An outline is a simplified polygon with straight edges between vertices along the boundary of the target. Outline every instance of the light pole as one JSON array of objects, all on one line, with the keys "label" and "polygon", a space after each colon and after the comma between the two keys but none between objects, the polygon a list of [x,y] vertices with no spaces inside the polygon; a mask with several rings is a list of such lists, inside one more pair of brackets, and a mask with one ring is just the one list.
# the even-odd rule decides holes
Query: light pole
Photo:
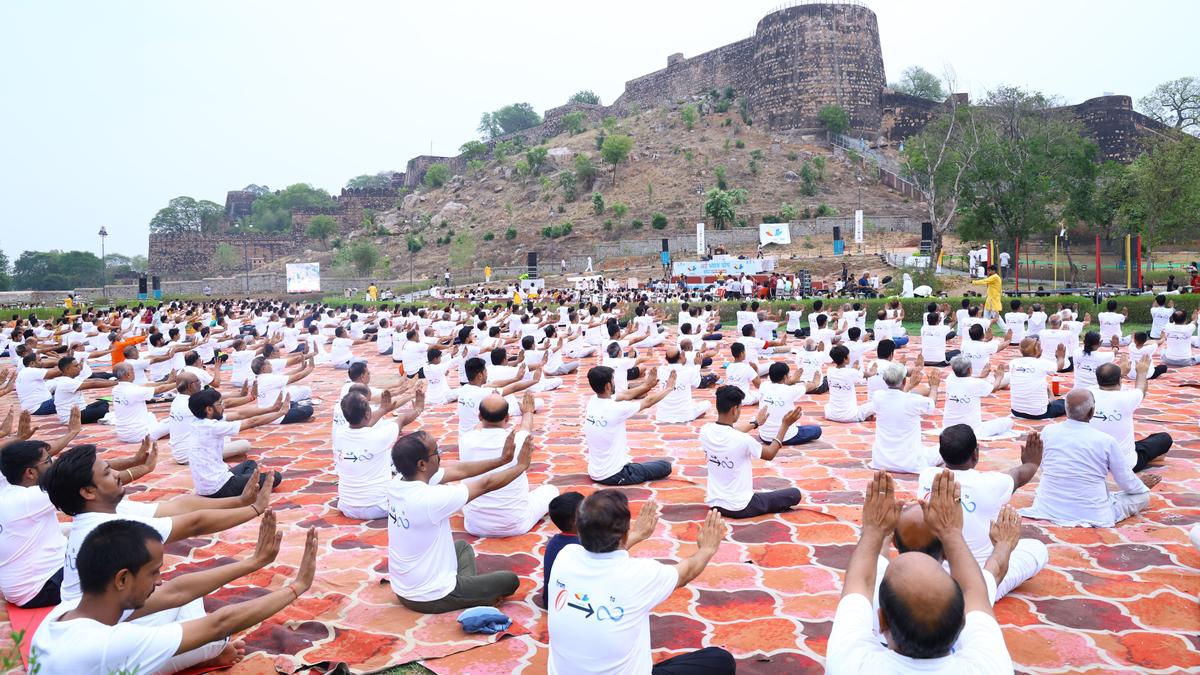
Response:
[{"label": "light pole", "polygon": [[100,229],[98,234],[101,240],[102,256],[101,255],[102,269],[102,294],[106,301],[107,299],[106,264],[105,243],[105,239],[108,233],[103,225]]}]

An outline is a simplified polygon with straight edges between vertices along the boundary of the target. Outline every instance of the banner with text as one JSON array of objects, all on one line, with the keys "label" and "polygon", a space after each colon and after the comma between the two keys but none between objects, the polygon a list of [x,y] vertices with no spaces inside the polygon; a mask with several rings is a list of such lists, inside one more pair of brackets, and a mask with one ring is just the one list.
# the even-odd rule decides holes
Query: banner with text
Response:
[{"label": "banner with text", "polygon": [[696,251],[698,256],[702,256],[706,254],[705,235],[705,222],[697,223],[696,242]]},{"label": "banner with text", "polygon": [[721,272],[728,276],[736,276],[742,274],[756,274],[773,271],[775,268],[776,258],[746,259],[718,257],[707,261],[690,261],[673,263],[672,271],[675,276],[714,276]]},{"label": "banner with text", "polygon": [[855,243],[861,244],[863,240],[864,215],[862,210],[855,210],[855,220],[854,239]]}]

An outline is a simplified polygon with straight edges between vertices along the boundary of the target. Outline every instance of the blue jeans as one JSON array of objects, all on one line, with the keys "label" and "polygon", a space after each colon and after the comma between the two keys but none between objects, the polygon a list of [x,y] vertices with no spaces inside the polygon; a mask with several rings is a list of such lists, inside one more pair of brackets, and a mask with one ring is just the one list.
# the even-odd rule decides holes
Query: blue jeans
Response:
[{"label": "blue jeans", "polygon": [[896,348],[903,347],[909,343],[909,336],[899,336],[891,338]]},{"label": "blue jeans", "polygon": [[[784,441],[782,445],[797,445],[813,441],[819,439],[822,434],[822,428],[817,425],[798,425],[796,434]],[[764,443],[768,442],[772,439],[760,439]]]},{"label": "blue jeans", "polygon": [[36,410],[31,413],[31,415],[38,416],[50,415],[56,413],[56,408],[53,399],[46,399]]}]

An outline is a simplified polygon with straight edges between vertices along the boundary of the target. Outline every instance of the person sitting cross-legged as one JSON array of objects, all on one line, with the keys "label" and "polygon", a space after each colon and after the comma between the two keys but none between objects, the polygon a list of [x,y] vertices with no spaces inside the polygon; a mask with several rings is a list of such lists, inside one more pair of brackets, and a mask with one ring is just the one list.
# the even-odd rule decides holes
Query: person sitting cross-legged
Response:
[{"label": "person sitting cross-legged", "polygon": [[[1040,432],[1044,448],[1041,479],[1037,487],[1033,505],[1021,511],[1022,516],[1050,521],[1060,526],[1111,527],[1117,523],[1146,509],[1149,505],[1151,488],[1162,480],[1158,474],[1134,474],[1132,461],[1113,437],[1089,424],[1096,406],[1093,394],[1090,390],[1074,389],[1065,398],[1068,421],[1048,426]],[[1108,492],[1106,480],[1110,474],[1120,491]]]},{"label": "person sitting cross-legged", "polygon": [[413,408],[395,421],[386,420],[386,416],[397,408],[398,401],[392,398],[390,390],[382,390],[380,407],[373,411],[369,398],[372,393],[367,385],[355,383],[341,400],[339,406],[346,424],[335,428],[332,433],[333,452],[338,479],[338,509],[345,517],[364,520],[380,519],[387,516],[387,490],[391,480],[390,450],[403,427],[417,418],[424,409],[424,391],[416,391]]},{"label": "person sitting cross-legged", "polygon": [[518,577],[509,570],[478,575],[475,564],[475,555],[469,543],[452,539],[449,517],[469,502],[509,484],[528,469],[532,452],[532,441],[528,435],[517,453],[514,430],[508,435],[501,455],[494,459],[479,461],[462,461],[443,467],[436,439],[425,431],[419,431],[399,437],[392,449],[392,461],[399,475],[391,480],[388,490],[388,571],[391,588],[405,608],[421,613],[436,614],[483,605],[492,605],[518,590]]},{"label": "person sitting cross-legged", "polygon": [[[468,503],[463,508],[465,530],[471,534],[484,537],[508,537],[527,533],[547,514],[549,502],[560,493],[557,487],[546,483],[531,490],[527,476],[523,473],[502,487]],[[459,437],[459,456],[462,461],[487,461],[502,456],[509,432],[507,426],[510,420],[509,404],[505,397],[493,393],[482,400],[479,411],[480,425]],[[521,443],[533,434],[535,422],[535,403],[532,394],[527,391],[521,399],[522,414],[515,442]],[[503,466],[492,471],[505,471]]]},{"label": "person sitting cross-legged", "polygon": [[985,365],[983,370],[977,376],[973,376],[973,367],[969,356],[961,354],[951,360],[951,374],[945,379],[946,391],[946,399],[943,415],[943,423],[946,428],[959,424],[968,424],[979,438],[990,438],[1000,436],[1010,431],[1013,426],[1013,418],[1006,416],[990,419],[985,422],[982,418],[982,399],[1002,388],[1002,384],[1006,381],[1006,365],[998,365],[996,374],[992,377],[990,364]]},{"label": "person sitting cross-legged", "polygon": [[77,599],[59,604],[41,623],[31,642],[31,658],[43,675],[73,675],[79,673],[173,673],[196,664],[191,654],[214,644],[222,648],[202,665],[210,668],[226,668],[240,661],[246,649],[242,641],[228,642],[230,637],[280,612],[306,592],[312,585],[316,567],[317,531],[310,527],[294,582],[279,589],[226,605],[209,614],[144,625],[139,619],[170,614],[229,583],[272,564],[279,551],[281,534],[276,531],[274,513],[268,510],[261,523],[258,542],[251,557],[162,581],[163,539],[159,531],[143,522],[119,519],[100,524],[84,539],[77,559],[83,594]]},{"label": "person sitting cross-legged", "polygon": [[940,371],[935,370],[930,373],[928,394],[924,396],[904,390],[906,379],[914,383],[920,377],[921,369],[914,369],[907,379],[904,366],[893,361],[880,366],[879,375],[888,388],[874,392],[870,397],[876,413],[875,437],[869,467],[904,473],[918,473],[925,468],[942,464],[936,448],[927,447],[922,443],[921,417],[935,411],[940,382]]},{"label": "person sitting cross-legged", "polygon": [[1134,414],[1143,401],[1147,393],[1150,368],[1149,356],[1139,359],[1135,367],[1137,379],[1134,389],[1122,390],[1121,383],[1122,372],[1127,369],[1124,365],[1109,363],[1099,366],[1095,372],[1097,386],[1091,390],[1095,400],[1095,411],[1089,423],[1093,427],[1101,430],[1114,438],[1133,467],[1133,472],[1141,472],[1152,461],[1168,452],[1174,441],[1167,432],[1157,432],[1139,440],[1134,439]]},{"label": "person sitting cross-legged", "polygon": [[656,371],[652,368],[641,385],[618,393],[614,391],[614,370],[607,366],[598,366],[590,369],[587,374],[588,383],[595,395],[587,401],[583,422],[589,475],[593,481],[607,485],[626,485],[663,479],[671,475],[672,461],[664,459],[635,463],[631,461],[625,424],[626,420],[663,400],[674,388],[676,377],[674,372],[670,374],[663,389],[650,393],[657,383]]},{"label": "person sitting cross-legged", "polygon": [[[248,481],[253,477],[261,483],[267,480],[269,474],[259,474],[257,461],[246,460],[231,468],[225,462],[225,449],[230,438],[245,430],[271,423],[289,409],[290,403],[285,393],[280,393],[274,407],[263,414],[263,408],[256,408],[226,417],[224,401],[219,390],[208,388],[189,396],[188,409],[196,419],[193,423],[187,460],[197,495],[212,498],[230,497],[242,493]],[[271,484],[276,487],[281,480],[281,473],[274,471]]]},{"label": "person sitting cross-legged", "polygon": [[[1013,665],[1000,628],[995,618],[981,571],[962,535],[963,510],[958,501],[958,489],[951,472],[945,470],[935,478],[929,500],[921,504],[928,529],[939,542],[951,572],[947,573],[937,559],[917,550],[902,553],[890,562],[878,588],[879,611],[873,609],[878,563],[884,541],[900,521],[901,505],[895,496],[894,479],[882,469],[868,482],[863,509],[862,533],[847,567],[842,595],[836,611],[826,653],[826,674],[850,673],[934,672],[939,673],[1013,673]],[[881,643],[873,628],[877,619],[887,644]],[[957,641],[959,649],[951,651]]]},{"label": "person sitting cross-legged", "polygon": [[794,407],[785,414],[776,436],[764,444],[747,432],[760,427],[767,416],[767,408],[760,409],[757,419],[739,423],[744,393],[737,386],[725,385],[716,390],[717,421],[705,424],[700,430],[700,442],[706,458],[707,477],[706,504],[728,518],[749,518],[765,514],[787,511],[801,502],[801,491],[795,487],[755,493],[752,483],[752,460],[757,458],[772,461],[784,444],[783,434],[800,418],[800,410]]},{"label": "person sitting cross-legged", "polygon": [[783,420],[789,410],[796,409],[796,402],[806,393],[812,393],[822,380],[820,370],[816,371],[813,380],[807,384],[801,381],[804,371],[798,370],[792,375],[790,366],[783,362],[776,362],[771,364],[768,370],[768,382],[761,385],[760,410],[766,410],[768,415],[757,430],[759,438],[763,443],[767,443],[778,434],[783,440],[783,445],[797,445],[817,440],[822,436],[821,426],[813,424],[794,424],[783,426]]},{"label": "person sitting cross-legged", "polygon": [[[1021,452],[1021,464],[1004,471],[978,471],[979,452],[975,434],[969,425],[959,424],[943,429],[939,442],[939,450],[947,469],[951,470],[961,490],[961,502],[964,512],[963,536],[976,560],[984,569],[995,548],[991,534],[992,523],[996,521],[1016,490],[1028,483],[1036,474],[1041,463],[1043,449],[1039,433],[1034,431],[1027,436]],[[1035,539],[1019,539],[1005,554],[1005,569],[992,580],[996,600],[1003,597],[1043,569],[1049,559],[1046,545]],[[930,495],[934,480],[942,471],[931,467],[921,472],[918,479],[918,496],[923,499]]]},{"label": "person sitting cross-legged", "polygon": [[1050,400],[1050,386],[1046,378],[1057,372],[1063,372],[1067,352],[1066,345],[1061,343],[1057,345],[1053,362],[1046,360],[1043,355],[1042,339],[1027,337],[1020,342],[1021,356],[1012,360],[1009,365],[1010,379],[1010,406],[1013,416],[1026,419],[1037,420],[1056,418],[1065,415],[1065,405],[1062,399]]},{"label": "person sitting cross-legged", "polygon": [[653,500],[646,503],[631,529],[628,499],[623,491],[605,488],[587,497],[579,507],[575,522],[581,544],[565,546],[558,554],[547,585],[549,647],[548,674],[616,673],[733,675],[737,666],[729,651],[711,646],[653,663],[649,613],[675,591],[699,576],[718,549],[728,529],[717,510],[710,510],[697,535],[697,552],[673,565],[651,558],[633,558],[628,552],[639,543],[652,536],[658,520],[658,506]]}]

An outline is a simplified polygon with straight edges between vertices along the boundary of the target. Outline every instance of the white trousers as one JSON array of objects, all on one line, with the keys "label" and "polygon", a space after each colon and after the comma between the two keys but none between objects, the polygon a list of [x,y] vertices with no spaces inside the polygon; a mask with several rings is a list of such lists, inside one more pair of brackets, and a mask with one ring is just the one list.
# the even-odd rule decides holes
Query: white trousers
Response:
[{"label": "white trousers", "polygon": [[875,413],[873,403],[868,402],[858,406],[852,415],[831,415],[828,405],[826,406],[824,416],[828,419],[832,421],[844,423],[853,423],[862,422]]},{"label": "white trousers", "polygon": [[1190,531],[1189,536],[1192,543],[1195,548],[1200,549],[1200,523],[1197,523]]},{"label": "white trousers", "polygon": [[169,420],[158,421],[152,413],[147,412],[143,423],[131,426],[117,427],[117,438],[124,443],[140,443],[145,436],[149,435],[152,441],[156,441],[170,434]]},{"label": "white trousers", "polygon": [[[198,598],[180,607],[157,612],[132,622],[140,625],[153,627],[164,626],[175,623],[181,623],[206,616],[202,598]],[[175,673],[212,659],[219,655],[228,643],[228,637],[204,645],[196,649],[176,655],[163,666],[159,673]]]},{"label": "white trousers", "polygon": [[1008,432],[1013,428],[1014,420],[1010,417],[1001,417],[983,421],[975,431],[978,439],[985,439],[1000,436]]},{"label": "white trousers", "polygon": [[528,492],[526,504],[527,509],[521,518],[512,522],[503,524],[491,522],[482,523],[470,512],[464,514],[464,526],[467,532],[475,536],[488,537],[506,537],[522,535],[528,533],[548,512],[549,503],[559,494],[559,489],[552,485],[543,485]]},{"label": "white trousers", "polygon": [[344,507],[339,504],[338,507],[342,514],[349,518],[364,520],[374,520],[387,517],[388,513],[387,509],[381,506],[355,507],[346,506]]},{"label": "white trousers", "polygon": [[661,423],[685,423],[690,422],[698,418],[707,412],[711,405],[711,401],[692,401],[692,407],[690,413],[690,417],[680,418],[673,416],[663,416],[661,406],[656,406],[656,422]]},{"label": "white trousers", "polygon": [[1034,576],[1044,568],[1048,561],[1048,551],[1046,545],[1037,539],[1020,539],[1010,557],[1007,573],[1003,579],[998,582],[996,592],[996,600],[1000,599]]},{"label": "white trousers", "polygon": [[1110,506],[1112,510],[1114,524],[1119,523],[1123,520],[1139,513],[1147,508],[1149,503],[1150,491],[1138,494],[1130,494],[1123,492],[1109,492]]}]

